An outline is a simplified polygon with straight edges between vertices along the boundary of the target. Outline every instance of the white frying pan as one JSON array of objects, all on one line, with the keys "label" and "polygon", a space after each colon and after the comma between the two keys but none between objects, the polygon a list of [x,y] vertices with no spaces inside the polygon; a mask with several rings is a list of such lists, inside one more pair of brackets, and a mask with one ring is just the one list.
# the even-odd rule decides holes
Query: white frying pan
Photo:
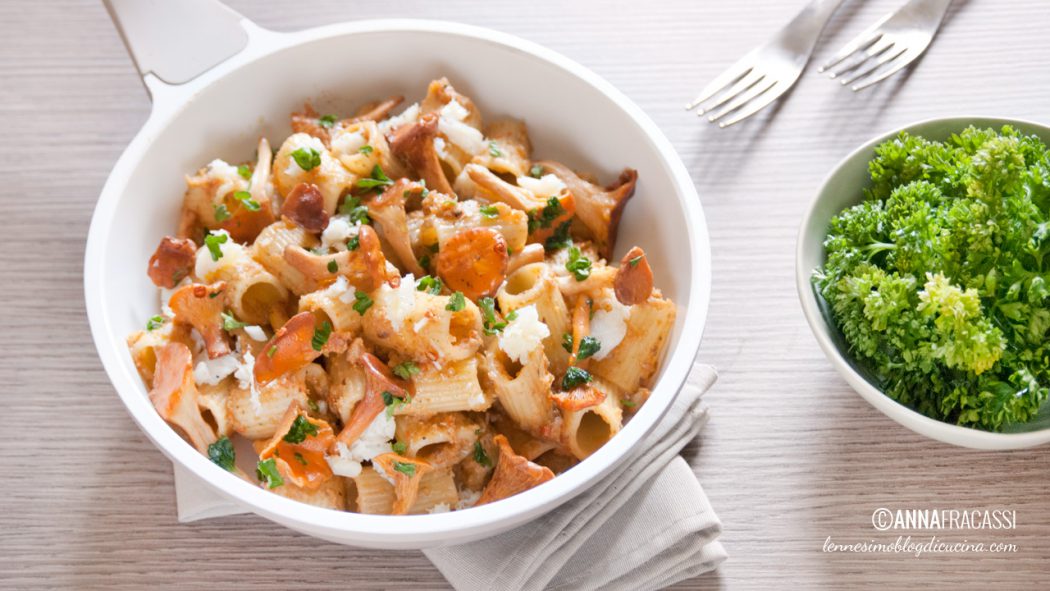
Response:
[{"label": "white frying pan", "polygon": [[[585,489],[633,449],[669,407],[686,378],[699,346],[710,296],[710,256],[708,235],[698,196],[683,165],[665,137],[637,106],[601,78],[570,60],[538,45],[499,32],[447,22],[402,20],[347,22],[294,33],[266,31],[213,0],[107,0],[107,5],[124,38],[153,100],[152,114],[115,165],[100,196],[90,228],[85,257],[85,298],[93,336],[107,373],[133,418],[163,453],[219,493],[280,524],[330,541],[379,548],[419,548],[484,538],[548,512]],[[396,94],[421,97],[428,81],[444,75],[476,102],[486,116],[511,115],[526,119],[537,154],[610,179],[625,165],[641,173],[637,191],[622,219],[617,259],[634,243],[643,246],[656,273],[657,286],[680,306],[675,329],[651,398],[618,435],[588,459],[551,481],[512,498],[460,512],[417,516],[373,516],[327,510],[285,499],[230,475],[186,444],[153,410],[123,341],[158,310],[158,297],[144,270],[159,237],[174,231],[184,186],[183,176],[216,157],[235,162],[250,158],[259,135],[265,135],[277,146],[290,132],[287,115],[309,98],[324,112],[345,112],[369,99]]]}]

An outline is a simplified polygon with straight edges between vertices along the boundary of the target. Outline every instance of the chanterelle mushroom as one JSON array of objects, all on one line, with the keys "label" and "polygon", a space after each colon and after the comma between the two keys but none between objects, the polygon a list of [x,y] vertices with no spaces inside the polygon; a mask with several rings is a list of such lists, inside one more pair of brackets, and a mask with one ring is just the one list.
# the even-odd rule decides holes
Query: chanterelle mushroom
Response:
[{"label": "chanterelle mushroom", "polygon": [[614,280],[615,295],[620,302],[626,305],[638,304],[648,300],[653,290],[654,283],[653,274],[644,252],[640,247],[635,246],[625,254],[621,261]]},{"label": "chanterelle mushroom", "polygon": [[368,201],[368,214],[376,224],[398,260],[400,268],[418,277],[427,274],[415,257],[412,247],[405,209],[405,196],[419,194],[426,190],[421,184],[404,179],[400,179],[388,188],[380,195]]},{"label": "chanterelle mushroom", "polygon": [[214,431],[202,417],[198,402],[199,394],[195,384],[193,375],[192,354],[186,345],[174,341],[161,348],[157,354],[157,360],[152,389],[148,392],[150,399],[159,414],[169,423],[179,428],[189,440],[193,446],[203,453],[207,453],[207,447],[216,440]]},{"label": "chanterelle mushroom", "polygon": [[416,122],[397,128],[389,139],[390,147],[395,156],[401,159],[420,177],[425,180],[428,188],[451,195],[453,190],[442,168],[435,144],[438,132],[438,116],[432,113],[428,113],[421,116]]},{"label": "chanterelle mushroom", "polygon": [[324,457],[334,438],[333,431],[327,422],[321,419],[310,417],[298,402],[291,402],[273,436],[259,451],[260,460],[274,459],[278,470],[283,478],[302,488],[313,490],[318,488],[333,475],[331,469]]},{"label": "chanterelle mushroom", "polygon": [[322,354],[324,343],[319,347],[314,347],[313,343],[317,329],[317,318],[307,310],[294,316],[283,325],[265,345],[255,362],[253,372],[256,383],[262,386],[281,376],[306,366]]},{"label": "chanterelle mushroom", "polygon": [[332,254],[320,255],[312,253],[297,245],[289,245],[284,251],[284,259],[303,275],[302,294],[321,289],[334,282],[339,276],[343,276],[355,289],[370,292],[378,288],[380,284],[389,279],[385,257],[376,231],[368,225],[361,225],[358,231],[357,248]]},{"label": "chanterelle mushroom", "polygon": [[195,257],[197,248],[193,241],[187,238],[175,238],[167,236],[162,239],[155,252],[149,260],[148,269],[148,275],[156,286],[171,289],[189,274],[194,265]]},{"label": "chanterelle mushroom", "polygon": [[[396,398],[406,401],[410,398],[409,384],[395,377],[389,368],[379,359],[370,353],[361,352],[359,362],[365,371],[365,395],[355,406],[349,418],[336,439],[336,443],[341,443],[349,447],[359,438],[380,413],[386,409],[386,404]],[[389,401],[384,398],[390,397]]]},{"label": "chanterelle mushroom", "polygon": [[604,189],[581,178],[569,168],[557,162],[544,161],[538,163],[547,171],[557,176],[575,197],[576,217],[588,231],[599,249],[599,253],[606,259],[611,258],[619,222],[626,203],[633,195],[638,176],[637,171],[625,168],[616,182]]},{"label": "chanterelle mushroom", "polygon": [[372,466],[379,474],[395,485],[395,500],[393,504],[392,515],[402,515],[406,514],[418,498],[420,482],[424,474],[432,470],[432,466],[424,461],[407,457],[391,452],[378,455],[372,459]]},{"label": "chanterelle mushroom", "polygon": [[472,300],[493,295],[506,277],[509,257],[505,240],[498,231],[488,228],[470,228],[458,232],[446,240],[438,255],[436,272],[450,289],[461,292]]},{"label": "chanterelle mushroom", "polygon": [[535,464],[524,457],[516,454],[510,446],[506,436],[498,435],[493,438],[499,448],[499,457],[492,477],[482,492],[481,496],[475,506],[497,501],[512,496],[555,478],[553,472],[548,468]]},{"label": "chanterelle mushroom", "polygon": [[231,353],[226,339],[221,316],[224,306],[224,299],[222,295],[226,287],[226,282],[220,281],[209,285],[195,283],[183,286],[174,292],[169,301],[169,305],[175,316],[175,321],[191,325],[201,336],[205,343],[207,353],[210,360]]},{"label": "chanterelle mushroom", "polygon": [[324,198],[320,190],[316,185],[309,183],[298,183],[286,197],[281,209],[281,214],[309,232],[318,233],[323,231],[329,223],[330,217],[325,208]]}]

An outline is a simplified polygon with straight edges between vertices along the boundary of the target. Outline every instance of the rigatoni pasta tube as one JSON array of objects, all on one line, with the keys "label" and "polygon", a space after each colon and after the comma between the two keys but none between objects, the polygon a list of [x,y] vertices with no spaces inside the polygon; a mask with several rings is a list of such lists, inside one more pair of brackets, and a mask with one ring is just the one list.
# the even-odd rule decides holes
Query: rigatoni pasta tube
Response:
[{"label": "rigatoni pasta tube", "polygon": [[630,314],[626,321],[627,327],[626,333],[619,345],[602,359],[593,361],[590,367],[591,373],[602,378],[615,386],[621,391],[629,393],[637,391],[641,387],[648,386],[659,365],[662,352],[674,324],[675,314],[675,307],[672,302],[662,297],[657,289],[647,301],[630,307]]},{"label": "rigatoni pasta tube", "polygon": [[[395,490],[393,485],[371,467],[365,467],[354,480],[357,491],[356,509],[358,513],[388,515],[392,513],[395,497]],[[421,514],[426,513],[439,506],[454,507],[458,500],[458,493],[450,468],[428,471],[421,479],[418,496],[407,514]]]},{"label": "rigatoni pasta tube", "polygon": [[605,395],[605,399],[598,405],[562,414],[563,438],[572,454],[580,459],[584,459],[603,445],[619,432],[622,427],[623,415],[619,396],[614,387],[596,379],[590,386],[600,389]]},{"label": "rigatoni pasta tube", "polygon": [[554,275],[544,263],[533,263],[522,267],[509,276],[499,290],[497,296],[500,308],[504,315],[531,304],[535,305],[539,317],[548,327],[550,334],[543,342],[546,355],[555,374],[562,374],[568,366],[569,354],[561,345],[562,335],[570,331],[570,315],[566,304],[557,286]]}]

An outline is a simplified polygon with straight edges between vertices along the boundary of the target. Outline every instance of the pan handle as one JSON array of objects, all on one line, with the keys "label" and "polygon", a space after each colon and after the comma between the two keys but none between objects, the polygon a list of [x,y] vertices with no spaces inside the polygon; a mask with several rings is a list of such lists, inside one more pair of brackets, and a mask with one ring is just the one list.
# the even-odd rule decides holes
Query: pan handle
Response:
[{"label": "pan handle", "polygon": [[150,74],[168,85],[179,85],[187,82],[242,51],[248,45],[249,35],[243,24],[250,21],[217,0],[103,0],[140,74],[147,81]]}]

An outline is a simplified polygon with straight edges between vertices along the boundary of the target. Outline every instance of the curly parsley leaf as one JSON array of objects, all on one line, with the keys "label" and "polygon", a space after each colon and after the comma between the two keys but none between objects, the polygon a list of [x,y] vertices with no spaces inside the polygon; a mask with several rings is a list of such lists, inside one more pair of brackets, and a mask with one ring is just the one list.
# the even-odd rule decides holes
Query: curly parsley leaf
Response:
[{"label": "curly parsley leaf", "polygon": [[217,465],[228,471],[232,472],[235,468],[236,454],[232,443],[228,437],[224,435],[216,441],[208,446],[207,451],[208,458]]},{"label": "curly parsley leaf", "polygon": [[272,489],[277,488],[285,483],[279,472],[276,465],[275,459],[270,458],[268,459],[259,461],[257,465],[256,472],[257,477],[267,488]]}]

